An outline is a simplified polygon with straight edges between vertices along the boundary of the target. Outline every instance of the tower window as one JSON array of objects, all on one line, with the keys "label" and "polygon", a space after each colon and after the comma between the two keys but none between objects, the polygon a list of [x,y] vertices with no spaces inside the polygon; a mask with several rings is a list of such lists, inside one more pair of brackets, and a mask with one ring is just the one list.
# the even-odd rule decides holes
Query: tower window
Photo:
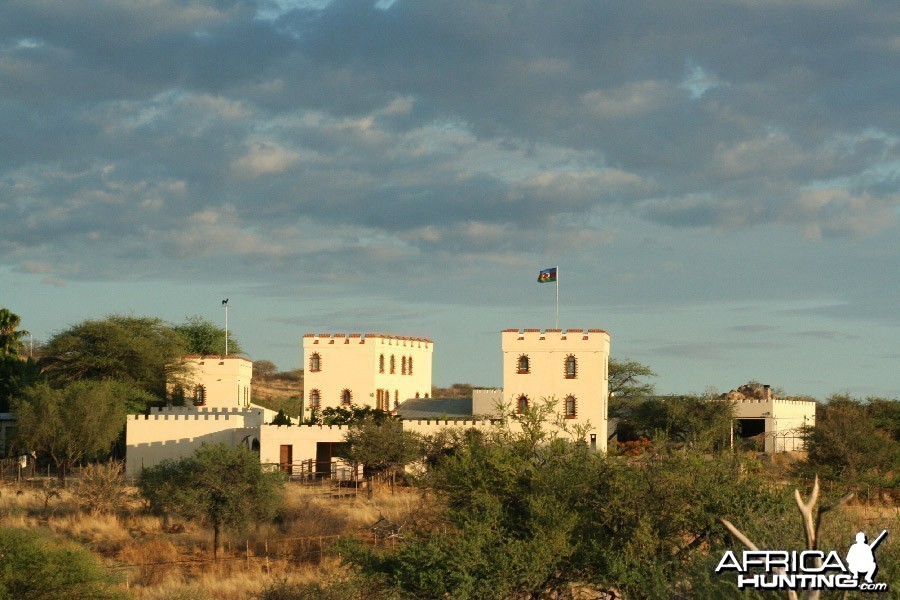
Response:
[{"label": "tower window", "polygon": [[408,359],[407,368],[407,373],[410,375],[414,374],[413,373],[413,357],[410,356]]},{"label": "tower window", "polygon": [[517,367],[517,373],[522,374],[526,374],[530,372],[530,361],[528,355],[522,355],[518,358]]},{"label": "tower window", "polygon": [[527,411],[529,407],[529,399],[524,395],[520,395],[517,400],[517,413],[523,413]]},{"label": "tower window", "polygon": [[316,409],[320,408],[320,393],[318,389],[314,389],[310,391],[309,398],[309,405],[311,409]]},{"label": "tower window", "polygon": [[321,369],[321,359],[319,353],[313,353],[310,357],[310,372],[319,372]]},{"label": "tower window", "polygon": [[352,399],[352,392],[348,389],[344,389],[341,393],[341,404],[347,406],[351,405]]},{"label": "tower window", "polygon": [[391,355],[390,360],[390,374],[395,374],[396,370],[396,360],[394,355]]},{"label": "tower window", "polygon": [[384,354],[381,354],[379,358],[379,373],[384,373],[385,371],[385,358]]},{"label": "tower window", "polygon": [[407,371],[407,359],[404,355],[401,359],[401,373],[402,375],[406,375]]},{"label": "tower window", "polygon": [[565,360],[565,379],[575,379],[577,376],[577,361],[575,355],[568,355]]},{"label": "tower window", "polygon": [[572,395],[568,395],[565,399],[565,417],[568,419],[572,419],[576,418],[577,412],[576,402],[576,398]]}]

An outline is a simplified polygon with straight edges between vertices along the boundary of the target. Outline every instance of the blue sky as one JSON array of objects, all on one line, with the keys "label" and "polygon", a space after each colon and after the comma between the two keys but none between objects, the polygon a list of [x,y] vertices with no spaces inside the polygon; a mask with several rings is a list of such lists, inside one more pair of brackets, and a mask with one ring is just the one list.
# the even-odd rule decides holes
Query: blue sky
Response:
[{"label": "blue sky", "polygon": [[726,391],[752,379],[820,399],[833,392],[900,397],[900,313],[900,82],[900,4],[836,0],[596,1],[373,1],[10,0],[0,6],[0,303],[14,310],[39,340],[81,320],[116,313],[157,316],[176,323],[195,313],[222,323],[221,298],[230,297],[229,324],[252,358],[274,360],[283,370],[299,366],[300,340],[305,332],[387,332],[435,339],[435,383],[500,383],[500,329],[554,327],[555,287],[535,282],[539,269],[560,265],[561,328],[604,328],[612,334],[612,356],[639,360],[656,369],[659,392]]}]

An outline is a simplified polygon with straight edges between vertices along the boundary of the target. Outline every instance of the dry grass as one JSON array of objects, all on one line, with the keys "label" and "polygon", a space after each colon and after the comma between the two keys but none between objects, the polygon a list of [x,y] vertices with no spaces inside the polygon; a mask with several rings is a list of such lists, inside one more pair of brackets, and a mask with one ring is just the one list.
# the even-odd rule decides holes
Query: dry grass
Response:
[{"label": "dry grass", "polygon": [[0,486],[0,526],[19,528],[45,527],[60,537],[78,542],[99,556],[110,571],[119,575],[130,597],[143,600],[215,599],[236,600],[258,597],[265,588],[276,582],[307,584],[341,573],[340,561],[328,551],[338,535],[367,535],[374,524],[383,517],[394,523],[403,524],[423,511],[419,492],[400,489],[392,496],[388,488],[377,490],[372,499],[362,495],[356,498],[332,499],[330,487],[291,485],[286,490],[285,510],[279,523],[262,526],[241,539],[226,535],[225,547],[218,562],[211,560],[211,532],[190,523],[171,523],[166,528],[160,518],[144,513],[133,495],[117,514],[95,514],[82,510],[80,499],[66,489],[48,500],[42,488],[8,485]]}]

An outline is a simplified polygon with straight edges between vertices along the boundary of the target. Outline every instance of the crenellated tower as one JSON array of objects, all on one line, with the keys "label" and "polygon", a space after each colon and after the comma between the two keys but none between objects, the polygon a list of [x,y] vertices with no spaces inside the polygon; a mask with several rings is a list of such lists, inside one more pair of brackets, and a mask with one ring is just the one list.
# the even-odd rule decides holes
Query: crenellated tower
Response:
[{"label": "crenellated tower", "polygon": [[557,412],[564,422],[574,425],[589,425],[585,439],[595,449],[605,451],[607,435],[608,367],[610,344],[610,336],[606,331],[599,329],[545,329],[506,329],[502,333],[503,371],[503,401],[514,410],[520,410],[544,399],[554,398]]}]

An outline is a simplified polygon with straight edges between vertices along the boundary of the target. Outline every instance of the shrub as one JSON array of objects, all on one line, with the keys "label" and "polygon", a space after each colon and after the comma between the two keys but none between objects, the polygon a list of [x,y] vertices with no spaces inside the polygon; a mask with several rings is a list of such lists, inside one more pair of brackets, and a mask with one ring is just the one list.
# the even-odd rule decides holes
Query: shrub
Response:
[{"label": "shrub", "polygon": [[120,598],[120,594],[114,590],[114,582],[104,573],[94,558],[85,550],[73,544],[60,542],[44,532],[0,528],[0,600],[30,600],[60,598],[68,600],[98,600]]},{"label": "shrub", "polygon": [[127,500],[128,495],[124,474],[124,461],[111,461],[104,464],[92,464],[81,468],[78,483],[73,492],[80,503],[82,508],[92,514],[111,513],[123,506]]}]

